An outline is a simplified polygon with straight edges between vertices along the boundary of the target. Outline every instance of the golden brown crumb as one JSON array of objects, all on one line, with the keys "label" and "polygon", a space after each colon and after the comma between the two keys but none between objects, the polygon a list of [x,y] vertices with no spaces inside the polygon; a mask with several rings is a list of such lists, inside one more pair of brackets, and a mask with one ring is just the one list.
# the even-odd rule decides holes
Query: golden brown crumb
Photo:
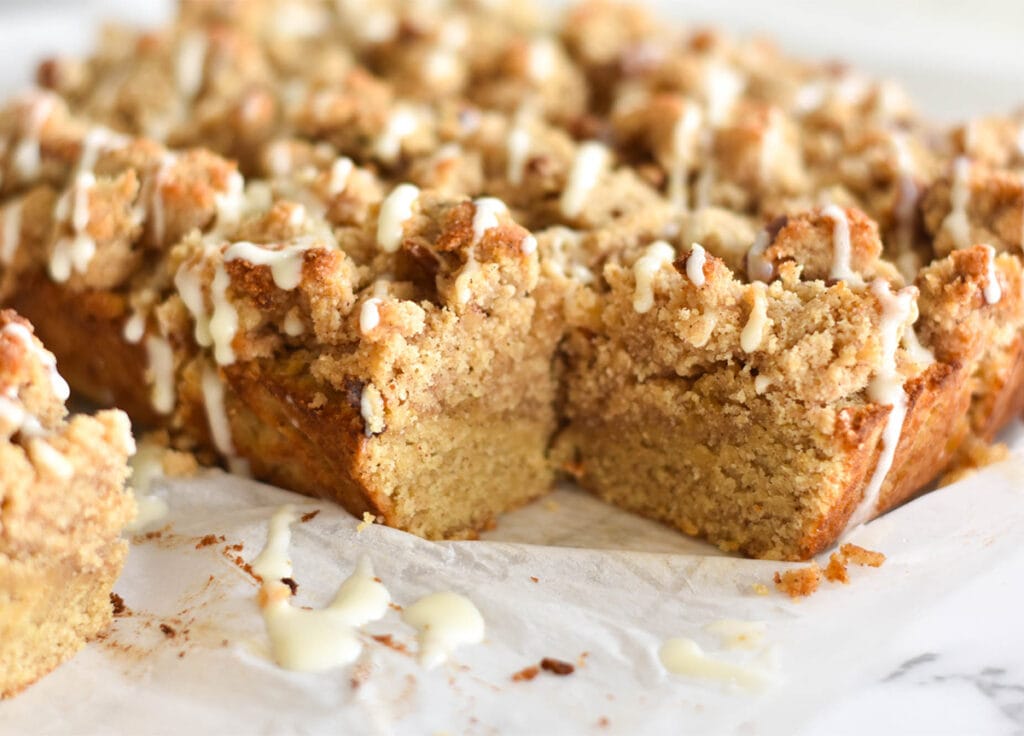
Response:
[{"label": "golden brown crumb", "polygon": [[560,676],[566,676],[572,674],[575,670],[574,665],[554,658],[543,658],[540,663],[540,667],[544,670]]},{"label": "golden brown crumb", "polygon": [[863,566],[880,567],[886,559],[885,554],[875,551],[868,550],[857,545],[848,543],[841,546],[840,551],[847,562]]},{"label": "golden brown crumb", "polygon": [[310,521],[316,517],[320,512],[319,508],[315,510],[304,514],[300,518],[300,522],[305,523]]},{"label": "golden brown crumb", "polygon": [[513,674],[511,678],[512,680],[517,682],[534,680],[533,679],[538,675],[540,670],[538,666],[534,665],[525,668]]},{"label": "golden brown crumb", "polygon": [[979,470],[987,466],[1003,460],[1009,457],[1009,449],[1004,443],[989,443],[970,435],[961,446],[953,460],[938,482],[938,487],[943,487],[968,477]]},{"label": "golden brown crumb", "polygon": [[793,599],[809,596],[815,592],[819,587],[822,574],[817,564],[782,572],[776,572],[774,578],[775,585],[778,590],[787,594]]},{"label": "golden brown crumb", "polygon": [[356,529],[357,533],[361,533],[365,529],[376,521],[376,516],[368,512],[364,512],[362,517],[362,521],[358,524]]},{"label": "golden brown crumb", "polygon": [[849,578],[844,557],[838,551],[831,554],[828,564],[824,571],[825,578],[832,582],[836,582],[849,583]]}]

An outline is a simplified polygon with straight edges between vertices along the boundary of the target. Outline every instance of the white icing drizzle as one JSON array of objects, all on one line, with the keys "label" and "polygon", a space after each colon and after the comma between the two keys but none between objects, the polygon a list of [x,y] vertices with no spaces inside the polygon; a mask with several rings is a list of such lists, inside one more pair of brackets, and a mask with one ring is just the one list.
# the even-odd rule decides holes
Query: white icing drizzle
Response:
[{"label": "white icing drizzle", "polygon": [[201,387],[211,438],[217,451],[228,460],[233,473],[238,460],[233,442],[231,426],[226,409],[224,395],[225,391],[223,382],[217,369],[207,363],[203,368],[201,379]]},{"label": "white icing drizzle", "polygon": [[520,185],[524,178],[526,166],[530,155],[531,137],[523,121],[517,116],[516,123],[509,131],[506,141],[507,157],[507,165],[506,176],[513,185]]},{"label": "white icing drizzle", "polygon": [[145,334],[146,324],[146,315],[142,312],[137,310],[132,312],[124,324],[122,330],[122,336],[129,344],[137,344],[142,341]]},{"label": "white icing drizzle", "polygon": [[525,255],[530,255],[536,252],[538,245],[538,240],[531,234],[527,234],[522,240],[520,244],[520,252]]},{"label": "white icing drizzle", "polygon": [[176,161],[176,157],[170,153],[165,153],[161,158],[160,162],[153,174],[150,184],[151,188],[150,205],[153,229],[153,236],[156,243],[162,245],[166,234],[165,226],[166,220],[165,206],[162,189],[163,178],[168,170]]},{"label": "white icing drizzle", "polygon": [[301,317],[293,310],[286,315],[282,326],[285,334],[292,337],[296,337],[305,333],[305,324]]},{"label": "white icing drizzle", "polygon": [[69,480],[74,474],[74,467],[70,461],[47,441],[40,437],[34,437],[29,440],[27,447],[28,454],[33,464],[38,467],[42,467],[52,475],[62,480]]},{"label": "white icing drizzle", "polygon": [[968,215],[968,209],[970,201],[970,185],[971,163],[967,157],[961,156],[954,161],[953,168],[953,175],[950,192],[950,202],[951,210],[944,220],[942,228],[948,232],[953,241],[954,247],[960,249],[970,247],[970,225]]},{"label": "white icing drizzle", "polygon": [[472,243],[467,251],[467,259],[455,281],[454,290],[458,304],[466,304],[471,296],[470,284],[472,277],[479,269],[479,264],[475,258],[475,248],[488,231],[499,226],[499,215],[507,213],[507,206],[499,199],[491,197],[484,197],[474,200],[473,237]]},{"label": "white icing drizzle", "polygon": [[756,690],[765,686],[771,679],[769,673],[759,668],[748,667],[722,661],[708,656],[696,642],[688,638],[675,638],[665,642],[659,650],[659,658],[663,666],[671,673],[697,679],[721,681],[734,684],[744,688]]},{"label": "white icing drizzle", "polygon": [[271,175],[276,178],[282,178],[288,175],[292,171],[293,164],[289,141],[276,141],[268,146],[267,153],[267,164]]},{"label": "white icing drizzle", "polygon": [[908,251],[913,246],[913,231],[916,206],[920,195],[920,191],[914,177],[914,170],[913,161],[907,145],[907,135],[901,132],[892,132],[890,139],[896,156],[898,196],[894,208],[894,214],[896,221],[898,245],[902,252]]},{"label": "white icing drizzle", "polygon": [[12,322],[5,325],[0,333],[12,338],[21,343],[26,351],[34,355],[41,365],[46,369],[54,396],[62,402],[66,401],[70,396],[70,387],[57,370],[56,359],[52,353],[35,342],[29,329],[22,324],[16,322]]},{"label": "white icing drizzle", "polygon": [[346,157],[339,157],[333,163],[331,167],[328,189],[330,196],[336,196],[345,190],[354,167],[353,161]]},{"label": "white icing drizzle", "polygon": [[198,31],[190,31],[183,35],[179,44],[175,67],[175,77],[179,92],[187,99],[191,99],[200,91],[204,78],[204,69],[208,47],[208,40],[206,34]]},{"label": "white icing drizzle", "polygon": [[404,139],[416,131],[419,126],[419,116],[414,108],[407,105],[398,105],[392,113],[387,122],[385,128],[375,142],[374,150],[377,157],[382,161],[389,164],[396,162],[401,152],[401,146]]},{"label": "white icing drizzle", "polygon": [[22,208],[23,200],[19,199],[8,204],[2,209],[3,224],[0,230],[0,264],[8,265],[12,263],[20,245],[21,233]]},{"label": "white icing drizzle", "polygon": [[102,148],[122,144],[124,139],[103,128],[96,127],[91,129],[83,139],[80,158],[72,186],[58,201],[55,210],[55,219],[62,221],[69,218],[73,233],[71,238],[62,237],[55,245],[49,264],[49,274],[57,282],[66,282],[73,272],[85,273],[96,251],[96,243],[87,231],[90,220],[89,195],[97,182],[93,170]]},{"label": "white icing drizzle", "polygon": [[487,231],[499,225],[498,216],[507,213],[507,208],[504,202],[494,197],[482,197],[473,201],[475,212],[473,222],[474,237],[473,242],[474,247],[483,238]]},{"label": "white icing drizzle", "polygon": [[561,213],[567,218],[576,218],[583,210],[587,197],[597,184],[609,161],[609,152],[603,144],[595,141],[588,141],[579,145],[560,203]]},{"label": "white icing drizzle", "polygon": [[12,164],[15,170],[22,180],[28,181],[38,178],[40,173],[41,155],[39,136],[55,105],[55,98],[49,94],[32,95],[27,114],[28,119],[19,142],[12,153]]},{"label": "white icing drizzle", "polygon": [[432,669],[446,661],[453,650],[458,646],[476,644],[483,641],[485,630],[483,617],[472,601],[461,595],[447,591],[427,595],[402,611],[402,620],[418,630],[419,660],[426,669]]},{"label": "white icing drizzle", "polygon": [[882,308],[881,322],[879,326],[881,361],[867,388],[867,396],[873,403],[892,406],[882,433],[882,448],[874,470],[858,507],[850,518],[847,528],[852,528],[869,520],[875,513],[882,485],[894,460],[907,410],[907,398],[896,362],[896,353],[900,343],[900,329],[907,320],[914,305],[913,289],[906,289],[894,294],[885,280],[877,279],[871,284],[871,290],[878,300]]},{"label": "white icing drizzle", "polygon": [[311,247],[309,243],[302,243],[275,250],[269,249],[247,241],[239,241],[231,245],[224,253],[224,262],[243,260],[254,265],[269,267],[275,284],[280,290],[289,291],[295,289],[301,282],[304,254]]},{"label": "white icing drizzle", "polygon": [[245,205],[244,178],[235,170],[229,177],[226,190],[215,195],[216,218],[215,229],[218,232],[230,231],[238,225]]},{"label": "white icing drizzle", "polygon": [[851,284],[861,284],[863,279],[851,269],[851,243],[850,224],[845,210],[837,205],[831,204],[823,209],[822,214],[833,221],[833,236],[832,240],[833,252],[833,259],[829,274],[830,278],[837,280],[844,280]]},{"label": "white icing drizzle", "polygon": [[213,305],[213,313],[209,321],[209,333],[211,342],[214,348],[214,356],[219,365],[228,365],[234,363],[235,355],[232,344],[238,328],[238,316],[237,311],[231,303],[227,296],[227,289],[230,284],[230,279],[222,263],[217,265],[211,285],[211,298]]},{"label": "white icing drizzle", "polygon": [[719,62],[712,62],[706,67],[703,79],[703,92],[707,110],[708,119],[712,126],[718,127],[726,122],[745,86],[744,80],[734,70]]},{"label": "white icing drizzle", "polygon": [[752,296],[752,306],[746,323],[741,333],[741,348],[748,353],[757,350],[763,342],[764,334],[767,324],[767,310],[766,287],[764,283],[756,282],[750,285]]},{"label": "white icing drizzle", "polygon": [[673,128],[672,135],[672,147],[669,166],[668,196],[673,205],[682,209],[688,208],[688,183],[689,171],[699,138],[702,115],[701,110],[694,104],[685,104]]},{"label": "white icing drizzle", "polygon": [[926,366],[935,362],[935,357],[933,352],[921,343],[913,327],[909,326],[905,331],[903,335],[901,344],[907,353],[909,358],[916,364],[920,366]]},{"label": "white icing drizzle", "polygon": [[360,400],[360,412],[364,422],[364,432],[367,437],[383,432],[386,426],[385,421],[385,407],[383,397],[379,390],[373,383],[368,383],[363,388]]},{"label": "white icing drizzle", "polygon": [[773,381],[770,377],[763,375],[759,375],[755,377],[754,382],[755,393],[762,396],[771,385]]},{"label": "white icing drizzle", "polygon": [[182,301],[192,316],[194,323],[194,337],[198,345],[202,347],[209,347],[212,343],[212,337],[210,331],[210,322],[200,281],[196,272],[185,263],[179,268],[174,278],[174,285]]},{"label": "white icing drizzle", "polygon": [[771,235],[767,229],[762,229],[758,234],[754,242],[746,255],[746,267],[748,279],[766,282],[772,278],[773,272],[773,265],[763,256],[770,245],[772,239]]},{"label": "white icing drizzle", "polygon": [[706,261],[706,250],[698,243],[693,243],[689,254],[686,261],[686,273],[687,277],[695,286],[700,287],[705,285],[706,281],[704,274],[704,268]]},{"label": "white icing drizzle", "polygon": [[634,264],[633,269],[636,283],[633,301],[634,310],[641,314],[648,312],[654,306],[653,280],[656,273],[665,265],[672,262],[675,258],[675,251],[672,246],[663,241],[656,241],[648,246],[641,257]]},{"label": "white icing drizzle", "polygon": [[151,335],[146,338],[145,344],[148,360],[148,377],[151,384],[151,402],[154,409],[161,414],[170,414],[174,409],[176,397],[174,375],[174,357],[172,347],[167,339],[155,335]]},{"label": "white icing drizzle", "polygon": [[420,194],[419,188],[411,184],[403,183],[394,188],[382,204],[378,217],[377,232],[377,240],[379,248],[384,252],[392,253],[398,250],[404,234],[404,223],[413,216],[413,206]]},{"label": "white icing drizzle", "polygon": [[389,282],[385,279],[379,279],[374,283],[372,297],[364,302],[360,310],[359,326],[361,334],[367,334],[373,331],[380,324],[381,318],[379,307],[383,300],[382,298],[387,295]]},{"label": "white icing drizzle", "polygon": [[759,177],[762,184],[766,184],[772,180],[773,170],[778,159],[783,140],[782,118],[779,110],[773,107],[769,110],[765,130],[761,140],[759,163]]},{"label": "white icing drizzle", "polygon": [[557,47],[553,38],[542,36],[531,41],[527,50],[527,76],[534,83],[541,84],[551,77],[555,68],[557,56]]},{"label": "white icing drizzle", "polygon": [[997,277],[997,272],[995,267],[996,255],[995,249],[990,245],[984,245],[987,255],[986,283],[983,290],[984,297],[987,304],[991,305],[999,302],[1002,297],[1002,292],[1000,284]]},{"label": "white icing drizzle", "polygon": [[333,600],[327,607],[315,611],[291,606],[291,588],[281,580],[292,577],[293,569],[288,553],[291,538],[290,525],[298,519],[292,505],[281,507],[271,519],[266,546],[252,564],[252,570],[262,578],[259,601],[275,661],[283,668],[296,671],[318,672],[352,663],[363,649],[356,629],[364,624],[381,618],[387,612],[391,597],[383,584],[375,577],[368,558],[361,559],[350,577],[341,584]]}]

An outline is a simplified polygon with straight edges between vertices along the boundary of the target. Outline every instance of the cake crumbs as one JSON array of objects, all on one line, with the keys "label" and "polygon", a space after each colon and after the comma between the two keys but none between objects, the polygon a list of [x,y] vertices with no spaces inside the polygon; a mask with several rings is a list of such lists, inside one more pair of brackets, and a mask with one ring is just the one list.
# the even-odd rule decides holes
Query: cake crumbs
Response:
[{"label": "cake crumbs", "polygon": [[366,528],[374,523],[375,523],[377,517],[369,512],[364,512],[362,516],[362,521],[357,525],[356,529],[357,533],[361,533]]},{"label": "cake crumbs", "polygon": [[869,550],[854,544],[847,543],[842,545],[840,550],[846,561],[861,566],[880,567],[886,561],[886,555],[880,552]]},{"label": "cake crumbs", "polygon": [[609,726],[610,722],[608,717],[603,716],[597,720],[597,727],[605,728]]},{"label": "cake crumbs", "polygon": [[809,566],[775,573],[774,578],[775,587],[780,591],[786,593],[793,599],[809,596],[815,592],[819,587],[822,575],[820,567],[815,563]]},{"label": "cake crumbs", "polygon": [[113,611],[113,616],[120,617],[130,615],[130,612],[123,600],[121,596],[116,593],[112,592],[110,594],[110,600]]},{"label": "cake crumbs", "polygon": [[321,511],[319,508],[304,514],[300,517],[300,522],[305,523],[310,521],[316,517]]},{"label": "cake crumbs", "polygon": [[212,534],[207,534],[200,539],[195,546],[196,550],[225,541],[225,537],[223,535],[219,536]]},{"label": "cake crumbs", "polygon": [[560,676],[566,676],[572,674],[575,670],[574,665],[554,658],[543,658],[540,663],[540,667],[544,670]]},{"label": "cake crumbs", "polygon": [[395,640],[391,634],[384,634],[382,635],[373,635],[371,638],[381,644],[395,651],[402,653],[408,653],[408,647],[404,644]]},{"label": "cake crumbs", "polygon": [[535,665],[531,665],[513,674],[511,678],[514,682],[532,681],[539,674],[540,668]]},{"label": "cake crumbs", "polygon": [[530,576],[530,580],[535,583],[539,583],[539,578],[535,576]]},{"label": "cake crumbs", "polygon": [[161,623],[159,626],[160,631],[168,638],[173,638],[177,635],[177,631],[166,623]]},{"label": "cake crumbs", "polygon": [[289,577],[281,578],[280,582],[287,586],[290,590],[292,596],[296,596],[299,585],[293,578]]},{"label": "cake crumbs", "polygon": [[839,552],[833,552],[830,557],[828,564],[824,571],[825,578],[831,582],[840,582],[845,584],[849,582],[849,577],[845,561]]}]

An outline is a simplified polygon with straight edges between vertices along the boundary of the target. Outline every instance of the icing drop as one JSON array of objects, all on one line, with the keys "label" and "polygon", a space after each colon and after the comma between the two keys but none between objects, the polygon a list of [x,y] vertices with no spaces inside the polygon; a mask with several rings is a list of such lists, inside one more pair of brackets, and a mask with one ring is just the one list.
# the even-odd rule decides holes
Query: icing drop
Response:
[{"label": "icing drop", "polygon": [[194,337],[198,345],[206,348],[212,344],[212,337],[210,331],[210,322],[200,281],[196,273],[184,263],[176,273],[174,280],[175,288],[194,321]]},{"label": "icing drop", "polygon": [[483,641],[485,630],[484,620],[478,609],[467,597],[451,592],[438,592],[424,597],[402,611],[402,620],[418,630],[419,660],[424,667],[431,669],[446,661],[453,650],[460,645],[475,644]]},{"label": "icing drop", "polygon": [[399,105],[392,113],[383,131],[375,142],[375,153],[378,158],[385,163],[392,164],[396,162],[401,152],[402,141],[417,130],[419,126],[419,117],[414,109],[406,105]]},{"label": "icing drop", "polygon": [[225,403],[225,388],[218,370],[206,363],[203,368],[201,379],[201,388],[212,441],[216,449],[227,461],[232,472],[239,474],[247,474],[245,461],[237,456],[233,442],[231,426],[227,413]]},{"label": "icing drop", "polygon": [[742,349],[748,353],[757,350],[763,342],[764,334],[767,324],[767,310],[766,287],[763,283],[757,282],[750,285],[753,300],[748,319],[742,331],[740,340]]},{"label": "icing drop", "polygon": [[575,218],[582,212],[587,198],[596,185],[608,163],[609,153],[604,145],[595,141],[589,141],[581,144],[578,148],[560,204],[562,214],[567,218]]},{"label": "icing drop", "polygon": [[772,264],[764,256],[773,238],[767,229],[763,229],[758,234],[753,244],[746,254],[746,267],[748,279],[766,282],[770,281],[774,270]]},{"label": "icing drop", "polygon": [[968,216],[968,209],[970,201],[970,185],[971,163],[967,157],[961,156],[955,160],[953,167],[953,176],[950,192],[950,202],[951,210],[943,222],[942,229],[946,230],[952,239],[955,248],[960,249],[970,247],[970,224]]},{"label": "icing drop", "polygon": [[665,642],[659,650],[659,658],[663,666],[671,673],[697,679],[713,680],[731,683],[749,689],[761,689],[771,679],[768,673],[760,669],[742,666],[718,660],[708,656],[694,640],[686,638],[675,638]]},{"label": "icing drop", "polygon": [[166,500],[151,493],[153,481],[164,476],[163,465],[164,448],[154,443],[144,441],[139,445],[137,450],[128,462],[131,468],[130,485],[134,493],[137,509],[136,517],[127,525],[126,530],[132,533],[142,531],[165,517],[169,510]]},{"label": "icing drop", "polygon": [[987,256],[986,282],[983,291],[984,298],[987,304],[991,305],[999,302],[1002,297],[1002,292],[995,267],[996,255],[995,249],[990,245],[985,245]]},{"label": "icing drop", "polygon": [[672,262],[675,258],[675,252],[671,245],[663,241],[656,241],[648,246],[641,257],[634,264],[633,269],[636,283],[633,301],[634,310],[641,314],[648,312],[654,305],[653,280],[656,273],[665,265]]},{"label": "icing drop", "polygon": [[12,166],[23,181],[30,181],[39,177],[41,164],[41,153],[40,134],[55,106],[55,98],[50,95],[38,95],[31,98],[27,115],[28,119],[20,141],[12,153]]},{"label": "icing drop", "polygon": [[176,397],[174,375],[174,357],[172,348],[168,340],[154,334],[146,338],[145,344],[148,360],[148,377],[152,387],[151,392],[151,402],[154,409],[161,414],[170,414],[174,409]]},{"label": "icing drop", "polygon": [[70,396],[70,387],[57,370],[56,359],[52,353],[36,343],[29,329],[22,324],[15,322],[11,322],[4,326],[0,334],[8,336],[21,343],[26,352],[31,353],[47,371],[52,391],[55,397],[62,402],[66,401]]},{"label": "icing drop", "polygon": [[914,305],[912,289],[905,289],[893,295],[888,283],[877,278],[871,285],[871,290],[881,305],[880,339],[881,361],[867,388],[867,396],[873,403],[892,406],[882,433],[882,448],[874,470],[858,507],[850,518],[847,528],[852,528],[869,520],[875,513],[882,485],[894,460],[907,410],[907,398],[903,385],[903,378],[897,368],[896,353],[900,343],[900,329],[907,320]]},{"label": "icing drop", "polygon": [[29,440],[27,448],[29,457],[35,466],[43,468],[50,474],[61,480],[69,480],[74,474],[74,466],[65,456],[44,439],[39,437],[34,437]]},{"label": "icing drop", "polygon": [[851,264],[851,244],[850,225],[846,210],[832,203],[822,210],[822,214],[833,221],[833,234],[832,238],[833,258],[829,274],[830,278],[837,280],[844,280],[851,284],[861,284],[862,280],[859,275],[852,271]]},{"label": "icing drop", "polygon": [[345,190],[354,167],[353,161],[346,157],[340,157],[334,161],[331,167],[328,189],[330,196],[336,196]]},{"label": "icing drop", "polygon": [[668,196],[673,205],[682,209],[688,208],[688,183],[689,171],[698,141],[702,116],[700,109],[693,104],[686,104],[673,127],[672,138],[672,147],[669,166]]},{"label": "icing drop", "polygon": [[398,250],[404,234],[404,225],[413,215],[413,206],[419,197],[420,190],[412,184],[404,183],[396,187],[383,202],[378,216],[377,239],[378,245],[383,252],[392,253]]},{"label": "icing drop", "polygon": [[145,334],[146,324],[146,318],[145,314],[139,311],[133,311],[124,324],[122,330],[122,336],[129,344],[137,344],[142,341]]},{"label": "icing drop", "polygon": [[275,284],[280,290],[289,291],[295,289],[301,282],[304,254],[311,247],[307,242],[276,250],[272,250],[250,242],[240,241],[232,244],[224,253],[224,262],[243,260],[257,266],[268,266]]},{"label": "icing drop", "polygon": [[213,313],[209,321],[209,334],[214,350],[214,357],[219,365],[228,365],[234,363],[235,355],[232,344],[238,328],[238,314],[227,295],[227,289],[230,284],[230,279],[222,263],[217,265],[211,285],[211,298],[213,305]]},{"label": "icing drop", "polygon": [[363,388],[360,400],[360,412],[364,422],[364,433],[368,437],[381,433],[385,428],[385,407],[383,397],[380,392],[374,384],[368,383]]},{"label": "icing drop", "polygon": [[694,243],[686,260],[686,273],[687,277],[695,286],[700,287],[705,285],[706,281],[704,274],[704,268],[706,261],[706,250],[698,243]]},{"label": "icing drop", "polygon": [[540,37],[533,40],[529,45],[527,53],[527,75],[532,82],[540,84],[546,81],[554,72],[557,56],[557,46],[553,39],[548,37]]},{"label": "icing drop", "polygon": [[208,46],[208,40],[205,34],[197,31],[193,31],[184,34],[180,42],[175,67],[175,76],[179,92],[187,99],[191,99],[200,91],[204,78],[204,69]]},{"label": "icing drop", "polygon": [[2,229],[0,229],[0,264],[8,265],[12,263],[19,247],[21,238],[22,200],[17,200],[6,205],[2,210]]},{"label": "icing drop", "polygon": [[917,203],[920,195],[920,191],[914,177],[913,161],[907,146],[906,135],[902,133],[896,132],[891,135],[891,141],[896,157],[898,196],[894,208],[894,214],[896,221],[898,245],[901,252],[907,252],[912,248],[914,236],[914,221]]},{"label": "icing drop", "polygon": [[360,655],[362,645],[355,629],[366,623],[382,618],[387,611],[390,598],[388,591],[374,575],[369,559],[362,558],[349,578],[342,583],[331,603],[323,609],[309,610],[291,606],[291,588],[281,580],[292,577],[292,563],[288,556],[290,541],[290,525],[298,519],[291,505],[282,508],[272,517],[266,545],[252,564],[253,571],[262,578],[259,601],[275,661],[283,668],[296,671],[318,672],[351,663]]}]

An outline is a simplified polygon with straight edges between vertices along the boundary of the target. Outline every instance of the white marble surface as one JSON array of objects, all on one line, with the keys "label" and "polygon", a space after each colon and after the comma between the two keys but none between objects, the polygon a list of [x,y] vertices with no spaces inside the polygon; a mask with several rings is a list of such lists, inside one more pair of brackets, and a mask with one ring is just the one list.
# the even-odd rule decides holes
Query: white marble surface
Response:
[{"label": "white marble surface", "polygon": [[862,685],[840,701],[828,706],[805,732],[811,734],[961,734],[1018,736],[1024,733],[1024,629],[1021,625],[1024,597],[1024,552],[998,569],[957,590],[951,590],[943,603],[923,611],[915,625],[895,635],[883,652],[872,653],[875,663],[864,674]]},{"label": "white marble surface", "polygon": [[[1024,551],[967,587],[951,590],[943,603],[923,610],[912,628],[895,633],[884,650],[865,654],[865,661],[873,662],[859,677],[860,684],[839,701],[825,705],[809,701],[808,707],[821,713],[805,732],[815,734],[931,734],[1024,735]],[[1024,25],[1024,3],[1014,0],[974,0],[971,4],[940,0],[902,4],[884,0],[808,3],[801,0],[775,0],[770,7],[761,0],[724,3],[713,0],[692,0],[685,5],[669,2],[660,3],[670,14],[720,22],[745,32],[770,32],[792,46],[813,55],[842,57],[905,82],[930,112],[949,119],[984,110],[1008,109],[1024,102],[1024,54],[1020,53],[1020,30]],[[25,3],[0,0],[0,48],[5,49],[5,62],[0,67],[0,93],[5,95],[23,86],[30,77],[34,59],[46,51],[87,47],[97,18],[116,14],[142,20],[158,16],[167,3],[162,0]]]}]

